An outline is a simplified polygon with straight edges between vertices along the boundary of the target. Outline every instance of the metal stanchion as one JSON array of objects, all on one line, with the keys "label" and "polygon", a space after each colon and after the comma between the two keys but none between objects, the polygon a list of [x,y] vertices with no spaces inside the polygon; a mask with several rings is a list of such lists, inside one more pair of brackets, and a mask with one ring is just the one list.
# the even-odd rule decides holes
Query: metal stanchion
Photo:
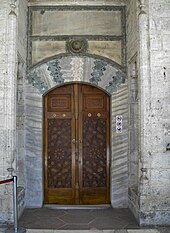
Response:
[{"label": "metal stanchion", "polygon": [[13,208],[14,222],[14,226],[9,229],[6,230],[5,233],[25,233],[26,231],[26,229],[22,228],[18,228],[18,215],[17,200],[17,176],[13,176]]},{"label": "metal stanchion", "polygon": [[13,209],[14,215],[14,232],[17,233],[18,231],[18,218],[17,203],[17,178],[15,175],[13,178],[13,205],[14,211]]}]

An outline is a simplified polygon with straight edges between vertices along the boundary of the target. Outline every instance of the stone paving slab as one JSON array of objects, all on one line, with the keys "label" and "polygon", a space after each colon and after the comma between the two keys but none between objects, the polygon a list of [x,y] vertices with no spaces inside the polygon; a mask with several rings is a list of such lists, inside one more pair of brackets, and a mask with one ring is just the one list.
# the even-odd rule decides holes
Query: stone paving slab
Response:
[{"label": "stone paving slab", "polygon": [[39,229],[33,230],[34,229],[31,229],[27,230],[27,233],[161,233],[161,231],[156,229],[140,229],[124,230],[126,229],[118,230],[119,229],[115,230],[37,230]]},{"label": "stone paving slab", "polygon": [[62,230],[92,230],[126,229],[137,229],[139,228],[138,224],[129,209],[114,209],[110,208],[104,209],[96,209],[86,210],[82,209],[68,210],[62,210],[43,208],[38,209],[26,209],[21,217],[18,226],[28,229],[46,229],[53,230],[51,229]]},{"label": "stone paving slab", "polygon": [[[29,233],[170,233],[170,227],[163,227],[165,228],[153,229],[127,229],[105,230],[92,229],[90,230],[51,230],[33,229],[27,229],[26,232]],[[5,227],[0,227],[0,233],[6,233],[7,228]]]}]

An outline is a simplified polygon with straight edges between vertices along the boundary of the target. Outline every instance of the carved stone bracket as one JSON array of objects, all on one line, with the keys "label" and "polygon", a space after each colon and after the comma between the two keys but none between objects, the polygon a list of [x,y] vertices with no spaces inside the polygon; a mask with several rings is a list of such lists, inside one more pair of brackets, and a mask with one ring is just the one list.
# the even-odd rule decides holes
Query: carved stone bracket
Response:
[{"label": "carved stone bracket", "polygon": [[109,82],[109,86],[106,87],[106,90],[110,93],[112,93],[118,90],[118,89],[122,83],[125,83],[126,75],[125,73],[121,71],[117,71],[116,74],[117,75],[112,77],[112,81]]},{"label": "carved stone bracket", "polygon": [[48,69],[50,71],[50,75],[51,75],[54,81],[57,85],[64,83],[64,79],[62,78],[61,67],[59,65],[59,60],[56,59],[56,60],[51,61],[47,63]]},{"label": "carved stone bracket", "polygon": [[103,76],[104,72],[106,69],[107,63],[105,61],[101,61],[97,60],[94,62],[95,66],[93,68],[93,72],[91,73],[92,79],[91,77],[89,81],[92,83],[96,85],[98,85],[98,82],[101,81],[101,77]]}]

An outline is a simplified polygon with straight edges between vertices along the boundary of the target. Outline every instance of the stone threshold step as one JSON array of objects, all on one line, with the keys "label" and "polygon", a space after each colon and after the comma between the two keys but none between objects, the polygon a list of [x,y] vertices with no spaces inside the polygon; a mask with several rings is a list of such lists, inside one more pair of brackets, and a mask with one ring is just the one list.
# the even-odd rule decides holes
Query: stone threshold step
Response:
[{"label": "stone threshold step", "polygon": [[99,205],[59,205],[47,204],[43,206],[43,207],[51,209],[60,209],[64,210],[75,209],[103,209],[110,208],[110,205],[109,204]]},{"label": "stone threshold step", "polygon": [[115,229],[107,230],[100,230],[96,229],[92,230],[94,229],[88,230],[49,230],[33,229],[27,229],[26,233],[163,233],[163,232],[157,229],[131,229],[125,230],[127,229],[123,229],[117,230],[119,229],[113,230]]}]

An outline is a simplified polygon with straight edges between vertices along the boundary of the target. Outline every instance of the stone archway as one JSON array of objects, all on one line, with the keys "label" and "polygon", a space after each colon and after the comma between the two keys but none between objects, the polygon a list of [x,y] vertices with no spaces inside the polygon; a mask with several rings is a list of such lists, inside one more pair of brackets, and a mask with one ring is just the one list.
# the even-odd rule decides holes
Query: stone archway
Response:
[{"label": "stone archway", "polygon": [[[42,150],[42,129],[42,117],[43,113],[42,104],[42,95],[52,88],[53,88],[64,83],[80,82],[85,82],[101,88],[108,92],[111,96],[111,123],[111,150],[112,148],[111,157],[111,203],[113,207],[128,207],[128,166],[127,161],[128,145],[127,116],[128,118],[127,95],[127,83],[125,82],[126,76],[121,67],[100,57],[76,56],[66,55],[68,56],[63,56],[54,58],[38,65],[31,70],[27,78],[28,82],[26,85],[26,162],[26,171],[28,179],[27,181],[26,194],[27,206],[42,206],[43,200],[43,180],[42,175],[43,171]],[[121,134],[116,134],[115,127],[115,121],[116,115],[122,115],[125,123],[124,130]]]}]

